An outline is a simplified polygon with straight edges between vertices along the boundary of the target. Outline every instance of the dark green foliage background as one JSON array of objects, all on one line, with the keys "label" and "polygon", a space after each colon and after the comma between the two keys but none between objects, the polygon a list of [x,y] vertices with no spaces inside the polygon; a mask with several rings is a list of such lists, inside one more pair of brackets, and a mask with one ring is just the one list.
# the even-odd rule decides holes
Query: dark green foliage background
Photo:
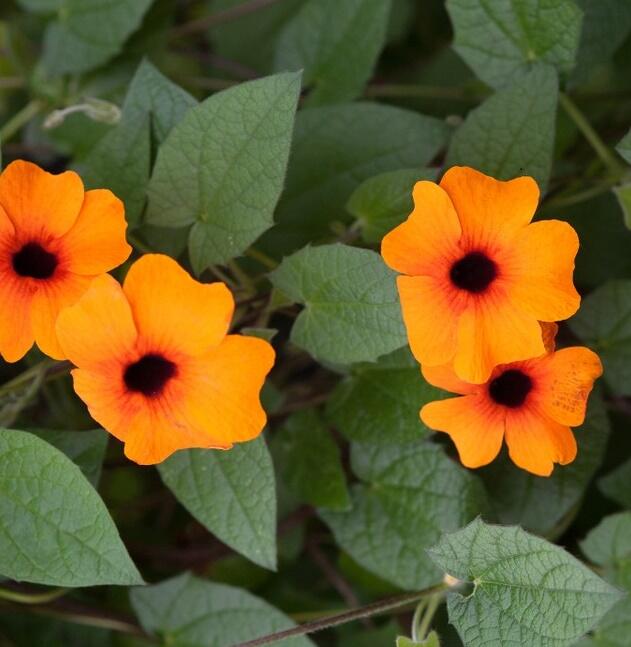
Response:
[{"label": "dark green foliage background", "polygon": [[[0,427],[0,622],[0,647],[136,647],[158,644],[180,647],[226,647],[354,607],[439,585],[445,571],[476,584],[472,597],[440,593],[429,646],[631,647],[631,605],[621,592],[631,590],[631,24],[630,0],[77,0],[4,0],[0,5],[0,141],[3,165],[22,157],[51,170],[77,169],[88,187],[108,187],[124,200],[135,258],[148,251],[167,252],[203,281],[226,280],[237,298],[235,330],[272,338],[279,360],[262,394],[270,424],[262,437],[225,453],[199,450],[180,451],[157,468],[140,468],[124,459],[120,445],[98,429],[74,393],[65,367],[45,363],[35,349],[19,365],[0,365]],[[453,164],[469,165],[502,179],[531,174],[543,189],[539,216],[569,221],[582,239],[574,279],[584,298],[580,312],[560,329],[560,345],[582,343],[599,351],[606,369],[578,435],[579,458],[546,480],[520,471],[504,456],[478,472],[460,467],[449,439],[431,433],[417,418],[420,406],[445,394],[425,383],[406,346],[393,275],[377,254],[380,238],[411,211],[410,187],[417,179],[434,179]],[[279,644],[297,647],[394,647],[397,636],[409,636],[414,604]],[[509,566],[488,561],[497,552]]]}]

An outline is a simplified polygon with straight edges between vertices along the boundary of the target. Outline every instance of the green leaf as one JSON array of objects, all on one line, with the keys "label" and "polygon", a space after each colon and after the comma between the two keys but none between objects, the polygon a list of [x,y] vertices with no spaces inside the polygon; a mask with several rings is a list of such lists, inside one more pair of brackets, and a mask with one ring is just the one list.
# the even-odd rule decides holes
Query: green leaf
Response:
[{"label": "green leaf", "polygon": [[189,111],[184,118],[172,131],[160,149],[149,186],[148,222],[157,226],[179,227],[194,223],[189,240],[189,250],[193,267],[199,273],[211,264],[223,263],[240,254],[264,231],[271,226],[275,207],[283,186],[300,84],[300,74],[287,73],[247,82],[213,95]]},{"label": "green leaf", "polygon": [[581,550],[591,562],[604,568],[608,580],[631,591],[631,512],[627,511],[605,517],[586,537],[580,544]]},{"label": "green leaf", "polygon": [[[131,602],[144,629],[151,634],[161,636],[164,644],[174,647],[223,647],[240,643],[295,626],[288,617],[261,599],[244,590],[203,580],[185,573],[158,584],[131,591]],[[283,647],[313,647],[313,643],[305,637],[290,638],[283,642]]]},{"label": "green leaf", "polygon": [[108,434],[102,429],[83,431],[65,431],[42,429],[31,429],[30,432],[53,446],[62,452],[74,463],[78,466],[85,477],[96,488],[100,478],[102,465],[108,441]]},{"label": "green leaf", "polygon": [[616,149],[621,156],[631,165],[631,129],[618,144],[616,147]]},{"label": "green leaf", "polygon": [[458,165],[470,166],[499,179],[511,179],[517,176],[530,175],[536,179],[543,192],[547,185],[551,170],[554,148],[558,91],[558,78],[554,69],[546,65],[539,65],[504,89],[497,92],[468,114],[464,123],[453,136],[447,157],[447,166]]},{"label": "green leaf", "polygon": [[629,638],[631,634],[631,598],[627,597],[612,608],[603,618],[594,632],[592,644],[596,647],[629,647]]},{"label": "green leaf", "polygon": [[306,305],[294,323],[291,333],[292,342],[308,351],[312,356],[320,361],[345,364],[362,361],[371,361],[406,344],[406,334],[403,326],[395,283],[395,274],[386,267],[379,255],[372,251],[335,244],[305,248],[284,259],[281,265],[269,275],[273,285],[293,300]]},{"label": "green leaf", "polygon": [[308,105],[317,105],[351,100],[357,97],[370,77],[379,54],[384,45],[391,6],[391,0],[307,0],[298,13],[286,24],[277,41],[275,67],[277,71],[304,69],[304,86],[312,88],[307,100]]},{"label": "green leaf", "polygon": [[[238,62],[266,75],[272,71],[277,39],[279,34],[287,23],[302,7],[304,0],[281,0],[283,1],[259,6],[256,11],[242,14],[238,20],[225,22],[212,26],[208,33],[218,54],[228,60]],[[217,13],[235,8],[252,0],[213,0],[212,7]]]},{"label": "green leaf", "polygon": [[505,454],[481,472],[486,485],[490,501],[497,520],[504,524],[517,524],[530,531],[551,538],[558,536],[567,524],[567,517],[577,510],[584,493],[602,462],[610,430],[610,424],[600,393],[594,392],[590,398],[585,423],[574,431],[578,445],[578,454],[574,462],[565,466],[557,466],[550,477],[539,477],[518,469]]},{"label": "green leaf", "polygon": [[563,549],[518,528],[487,525],[478,519],[463,529],[443,536],[440,542],[428,552],[438,566],[456,578],[474,583],[474,590],[468,597],[453,592],[448,595],[448,617],[467,647],[481,647],[487,645],[518,645],[522,647],[562,647],[571,645],[592,628],[620,597],[620,592],[609,585]]},{"label": "green leaf", "polygon": [[273,570],[276,566],[276,498],[273,465],[265,442],[262,437],[250,442],[236,445],[228,451],[197,449],[179,451],[157,467],[164,482],[180,502],[197,520],[222,541],[257,564]]},{"label": "green leaf", "polygon": [[392,229],[405,220],[413,209],[412,190],[415,183],[420,180],[436,180],[437,174],[436,169],[401,169],[401,170],[385,172],[369,178],[359,185],[351,195],[346,206],[349,213],[357,220],[360,225],[363,239],[369,243],[378,243]]},{"label": "green leaf", "polygon": [[600,65],[608,62],[611,57],[623,42],[631,29],[631,4],[626,0],[577,0],[577,4],[583,11],[582,29],[576,61],[576,65],[572,72],[570,79],[572,85],[576,86],[589,79],[592,71]]},{"label": "green leaf", "polygon": [[91,586],[108,584],[125,585],[144,583],[126,550],[115,526],[103,502],[76,465],[62,453],[44,441],[29,433],[2,429],[0,433],[0,574],[14,580],[59,586]]},{"label": "green leaf", "polygon": [[277,226],[263,237],[266,250],[278,256],[290,252],[330,234],[330,224],[336,220],[347,221],[348,217],[345,207],[352,192],[362,181],[382,172],[404,168],[420,168],[429,163],[446,143],[449,130],[445,124],[437,119],[395,107],[368,103],[355,103],[302,110],[298,113],[286,186],[277,210]]},{"label": "green leaf", "polygon": [[105,3],[101,0],[61,0],[59,4],[58,19],[50,24],[45,35],[43,61],[49,73],[56,75],[81,73],[102,65],[119,53],[128,37],[140,26],[143,17],[153,0],[109,0]]},{"label": "green leaf", "polygon": [[631,394],[631,281],[610,281],[600,287],[583,299],[581,309],[569,322],[570,328],[580,339],[599,353],[604,365],[604,378],[618,394]]},{"label": "green leaf", "polygon": [[442,574],[427,557],[426,549],[437,541],[441,533],[460,527],[485,508],[485,499],[482,486],[476,477],[447,458],[440,447],[429,443],[419,443],[415,445],[352,445],[351,457],[353,469],[362,482],[352,488],[353,508],[347,512],[320,511],[320,515],[333,532],[338,545],[350,554],[352,558],[365,568],[401,588],[412,590],[425,588],[441,581]]},{"label": "green leaf", "polygon": [[561,72],[568,72],[573,68],[579,40],[582,20],[582,13],[573,0],[512,0],[508,3],[504,0],[448,0],[447,6],[455,31],[454,47],[481,80],[493,87],[501,87],[527,71],[539,60],[554,66]]},{"label": "green leaf", "polygon": [[326,427],[315,410],[306,410],[290,416],[274,437],[274,449],[275,461],[290,494],[300,502],[331,509],[347,509],[350,503],[344,472],[341,463],[340,451]]},{"label": "green leaf", "polygon": [[440,647],[440,642],[438,636],[434,630],[428,634],[427,638],[419,642],[406,637],[400,636],[397,639],[396,643],[396,647]]},{"label": "green leaf", "polygon": [[195,99],[165,77],[149,61],[143,61],[138,68],[130,85],[122,109],[122,115],[119,124],[105,135],[85,158],[81,165],[82,176],[89,188],[107,187],[125,202],[127,220],[132,226],[139,224],[146,200],[146,191],[152,164],[151,154],[152,142],[160,145],[166,138],[171,129],[180,121],[187,110],[196,104]]},{"label": "green leaf", "polygon": [[419,411],[424,404],[444,397],[444,393],[424,380],[418,366],[408,349],[404,348],[381,358],[375,363],[367,363],[353,366],[350,373],[335,389],[327,406],[327,416],[343,435],[355,442],[375,444],[385,444],[415,442],[427,435],[429,431],[419,418]]},{"label": "green leaf", "polygon": [[29,11],[38,12],[52,12],[59,9],[63,0],[18,0],[18,4]]},{"label": "green leaf", "polygon": [[629,485],[631,482],[631,458],[617,467],[599,480],[598,484],[601,491],[608,497],[617,502],[624,507],[631,509],[631,489]]},{"label": "green leaf", "polygon": [[614,187],[613,191],[618,201],[621,210],[623,214],[624,222],[627,228],[631,230],[631,183],[627,183],[620,186]]}]

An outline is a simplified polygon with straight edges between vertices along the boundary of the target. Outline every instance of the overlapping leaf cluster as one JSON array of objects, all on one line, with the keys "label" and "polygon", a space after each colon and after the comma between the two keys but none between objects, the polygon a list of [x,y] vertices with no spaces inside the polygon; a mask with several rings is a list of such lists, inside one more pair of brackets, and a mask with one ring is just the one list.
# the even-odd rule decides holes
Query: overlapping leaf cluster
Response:
[{"label": "overlapping leaf cluster", "polygon": [[[76,168],[88,187],[108,187],[125,202],[130,241],[138,252],[158,251],[171,255],[203,281],[226,280],[237,298],[236,329],[273,339],[279,360],[263,395],[270,423],[263,437],[228,451],[180,451],[156,469],[131,466],[76,400],[63,365],[38,365],[34,352],[16,367],[0,367],[0,578],[0,642],[12,645],[163,645],[224,647],[291,630],[285,645],[582,646],[631,646],[631,488],[631,156],[631,6],[627,0],[342,0],[13,0],[0,6],[0,135],[4,161],[27,157],[52,170]],[[420,406],[443,395],[424,381],[409,352],[393,278],[376,251],[382,236],[409,214],[414,181],[437,178],[450,165],[468,165],[501,179],[531,174],[542,188],[541,214],[571,222],[582,240],[574,279],[584,298],[580,312],[559,333],[561,345],[581,341],[601,354],[606,372],[577,436],[579,457],[545,480],[519,471],[504,457],[481,471],[466,470],[418,418]],[[335,613],[381,600],[385,616],[338,626]],[[335,626],[309,637],[309,621]]]}]

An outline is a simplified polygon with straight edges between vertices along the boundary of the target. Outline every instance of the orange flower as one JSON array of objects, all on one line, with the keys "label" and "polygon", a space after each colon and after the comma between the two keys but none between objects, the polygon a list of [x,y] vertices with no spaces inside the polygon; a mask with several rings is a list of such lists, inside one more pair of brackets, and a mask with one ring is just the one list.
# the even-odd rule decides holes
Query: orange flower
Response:
[{"label": "orange flower", "polygon": [[435,366],[453,362],[457,375],[468,382],[481,383],[487,380],[494,366],[541,355],[544,351],[538,321],[551,322],[568,318],[578,309],[580,298],[573,285],[574,258],[578,249],[578,238],[571,226],[564,222],[551,220],[529,224],[537,207],[539,193],[535,180],[526,176],[502,183],[470,168],[454,167],[445,173],[439,185],[426,181],[418,182],[413,188],[414,210],[407,220],[384,237],[381,254],[388,265],[403,274],[397,280],[403,315],[412,352],[423,366]]},{"label": "orange flower", "polygon": [[56,359],[63,359],[64,355],[55,336],[55,321],[59,312],[65,307],[76,302],[87,289],[95,276],[113,269],[127,259],[132,250],[125,240],[126,224],[122,202],[107,190],[84,191],[82,181],[76,173],[69,171],[55,176],[28,162],[14,161],[0,175],[0,301],[4,309],[0,321],[0,352],[6,361],[14,362],[22,358],[35,342],[44,353]]},{"label": "orange flower", "polygon": [[223,283],[203,284],[193,280],[172,258],[152,253],[144,256],[130,268],[122,288],[109,274],[98,277],[77,304],[63,311],[57,321],[57,336],[68,357],[78,368],[73,371],[74,387],[96,421],[125,444],[125,455],[139,464],[159,463],[178,449],[194,447],[229,449],[234,442],[248,441],[259,435],[267,420],[259,400],[259,392],[274,361],[274,351],[266,341],[256,338],[227,334],[234,308],[232,295]]},{"label": "orange flower", "polygon": [[[583,424],[587,400],[595,379],[602,374],[601,362],[596,354],[584,347],[572,347],[555,352],[551,349],[540,357],[495,367],[487,383],[476,385],[461,381],[450,366],[423,367],[422,371],[427,381],[434,385],[462,396],[428,403],[421,409],[420,417],[428,427],[449,434],[457,447],[461,461],[465,466],[473,468],[488,464],[496,457],[505,437],[510,457],[516,465],[537,475],[546,476],[551,474],[554,463],[567,464],[573,461],[577,452],[576,441],[570,428]],[[544,328],[544,337],[550,336]]]}]

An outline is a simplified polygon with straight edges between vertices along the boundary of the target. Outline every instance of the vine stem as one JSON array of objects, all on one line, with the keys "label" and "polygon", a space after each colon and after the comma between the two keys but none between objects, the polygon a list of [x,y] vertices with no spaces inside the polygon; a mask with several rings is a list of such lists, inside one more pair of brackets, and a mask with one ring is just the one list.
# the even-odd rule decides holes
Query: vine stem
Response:
[{"label": "vine stem", "polygon": [[25,106],[0,128],[0,142],[4,142],[9,139],[34,117],[38,114],[43,107],[42,101],[37,100],[32,100]]},{"label": "vine stem", "polygon": [[47,591],[39,593],[24,593],[7,589],[0,588],[0,599],[23,604],[37,605],[51,602],[61,597],[67,593],[70,590],[66,588],[57,588]]},{"label": "vine stem", "polygon": [[376,602],[368,605],[316,620],[288,629],[235,645],[232,647],[258,647],[266,645],[292,637],[305,635],[376,615],[404,607],[413,603],[424,597],[442,592],[448,588],[444,583],[434,587],[418,592],[405,594]]},{"label": "vine stem", "polygon": [[564,109],[604,164],[612,173],[615,177],[620,178],[624,173],[626,169],[604,142],[575,103],[570,98],[567,94],[561,92],[559,95],[559,101]]},{"label": "vine stem", "polygon": [[213,26],[234,20],[246,15],[264,8],[277,2],[279,0],[249,0],[228,9],[191,21],[173,29],[171,32],[171,38],[177,38],[195,33],[202,32]]}]

